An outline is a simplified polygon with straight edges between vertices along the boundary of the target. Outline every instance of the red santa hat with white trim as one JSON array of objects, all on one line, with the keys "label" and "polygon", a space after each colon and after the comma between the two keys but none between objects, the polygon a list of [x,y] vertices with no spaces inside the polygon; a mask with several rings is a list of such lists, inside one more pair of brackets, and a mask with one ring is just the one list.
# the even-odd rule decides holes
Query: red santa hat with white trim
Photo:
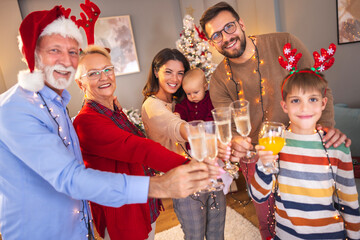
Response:
[{"label": "red santa hat with white trim", "polygon": [[35,69],[35,51],[37,43],[40,37],[55,34],[59,34],[64,37],[69,37],[74,39],[78,42],[80,47],[83,41],[82,36],[77,26],[69,17],[71,9],[65,9],[61,6],[55,6],[52,10],[36,11],[31,13],[26,16],[22,22],[19,29],[19,48],[23,55],[28,66],[28,70],[20,71],[18,75],[18,82],[20,86],[27,90],[35,92],[41,90],[44,86],[44,76],[42,71]]}]

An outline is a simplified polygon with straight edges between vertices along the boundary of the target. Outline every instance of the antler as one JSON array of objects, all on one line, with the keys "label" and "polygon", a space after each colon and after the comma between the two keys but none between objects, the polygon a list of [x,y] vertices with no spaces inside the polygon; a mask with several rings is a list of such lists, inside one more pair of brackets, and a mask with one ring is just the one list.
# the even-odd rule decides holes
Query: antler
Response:
[{"label": "antler", "polygon": [[71,12],[71,9],[69,8],[65,9],[62,5],[60,5],[60,9],[62,13],[65,18],[68,18]]},{"label": "antler", "polygon": [[332,56],[335,54],[336,50],[336,45],[333,43],[331,43],[328,49],[329,50],[326,50],[322,48],[321,51],[321,56],[318,52],[314,51],[313,54],[315,62],[314,66],[313,66],[317,72],[322,72],[330,68],[333,64],[335,60],[336,59]]},{"label": "antler", "polygon": [[[71,20],[72,20],[76,23],[79,28],[83,27],[87,37],[88,45],[90,45],[94,43],[94,33],[95,23],[97,20],[101,12],[98,6],[94,3],[89,0],[85,0],[85,4],[81,3],[80,5],[81,9],[86,13],[81,12],[80,15],[81,19],[76,20],[76,16],[71,16]],[[88,20],[85,15],[85,14],[88,16]]]},{"label": "antler", "polygon": [[302,57],[302,53],[297,53],[296,55],[297,49],[291,49],[291,44],[289,43],[284,44],[283,53],[288,62],[284,60],[282,56],[279,56],[279,62],[282,67],[289,71],[297,70],[297,64],[301,57]]}]

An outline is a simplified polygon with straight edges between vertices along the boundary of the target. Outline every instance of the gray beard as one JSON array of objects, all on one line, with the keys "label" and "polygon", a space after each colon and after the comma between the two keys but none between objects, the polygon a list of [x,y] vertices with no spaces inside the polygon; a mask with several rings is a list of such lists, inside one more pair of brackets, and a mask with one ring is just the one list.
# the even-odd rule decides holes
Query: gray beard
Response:
[{"label": "gray beard", "polygon": [[[65,89],[70,86],[71,82],[74,81],[75,77],[75,69],[72,67],[64,67],[63,65],[57,64],[53,66],[46,66],[39,62],[39,66],[42,70],[44,74],[45,78],[45,82],[49,84],[51,86],[56,89],[62,90]],[[54,70],[67,71],[71,72],[69,79],[64,78],[60,78],[56,79],[53,75]]]}]

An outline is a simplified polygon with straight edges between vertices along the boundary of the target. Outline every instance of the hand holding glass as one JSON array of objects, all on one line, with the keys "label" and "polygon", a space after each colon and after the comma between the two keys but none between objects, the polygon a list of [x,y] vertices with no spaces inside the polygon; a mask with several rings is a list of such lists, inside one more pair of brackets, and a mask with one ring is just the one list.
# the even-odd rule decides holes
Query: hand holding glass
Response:
[{"label": "hand holding glass", "polygon": [[[232,111],[232,115],[236,126],[236,130],[242,137],[246,137],[250,134],[251,130],[250,115],[250,109],[249,102],[246,100],[238,100],[231,103],[230,107]],[[251,163],[256,161],[255,157],[256,153],[257,152],[251,151],[247,151],[247,153],[245,157],[241,158],[241,161],[245,163]]]},{"label": "hand holding glass", "polygon": [[[228,107],[219,107],[221,108],[216,108],[212,110],[213,117],[217,128],[217,134],[219,141],[223,144],[228,145],[231,141],[232,137],[231,128],[231,109]],[[238,176],[238,172],[239,168],[237,166],[230,164],[230,160],[226,160],[226,165],[225,163],[224,170],[226,171],[234,177]]]},{"label": "hand holding glass", "polygon": [[[285,144],[284,134],[285,132],[285,127],[282,123],[274,122],[263,122],[259,133],[259,145],[261,145],[265,147],[264,151],[272,151],[273,155],[277,155],[281,150]],[[259,166],[259,170],[260,170],[266,173],[278,173],[279,171],[274,162],[261,166]]]},{"label": "hand holding glass", "polygon": [[[205,140],[206,144],[207,156],[211,161],[215,162],[217,159],[218,152],[217,139],[217,130],[216,125],[214,121],[207,121],[203,123],[205,134]],[[212,185],[207,189],[210,191],[218,191],[223,189],[224,188],[224,184],[222,183],[221,179],[217,180],[218,179],[212,179]]]}]

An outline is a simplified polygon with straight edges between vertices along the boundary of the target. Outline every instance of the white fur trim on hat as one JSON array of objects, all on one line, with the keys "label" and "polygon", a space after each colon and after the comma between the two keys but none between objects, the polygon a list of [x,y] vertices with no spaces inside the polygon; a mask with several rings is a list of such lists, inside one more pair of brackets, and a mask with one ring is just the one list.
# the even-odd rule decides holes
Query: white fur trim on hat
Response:
[{"label": "white fur trim on hat", "polygon": [[78,42],[79,46],[81,46],[83,41],[83,39],[79,29],[73,21],[62,16],[58,18],[46,26],[42,32],[39,38],[46,35],[59,34],[64,37],[69,37],[73,38]]},{"label": "white fur trim on hat", "polygon": [[27,90],[35,92],[40,91],[44,86],[44,76],[43,72],[39,70],[34,70],[31,74],[29,70],[23,70],[18,73],[18,82],[21,87]]}]

